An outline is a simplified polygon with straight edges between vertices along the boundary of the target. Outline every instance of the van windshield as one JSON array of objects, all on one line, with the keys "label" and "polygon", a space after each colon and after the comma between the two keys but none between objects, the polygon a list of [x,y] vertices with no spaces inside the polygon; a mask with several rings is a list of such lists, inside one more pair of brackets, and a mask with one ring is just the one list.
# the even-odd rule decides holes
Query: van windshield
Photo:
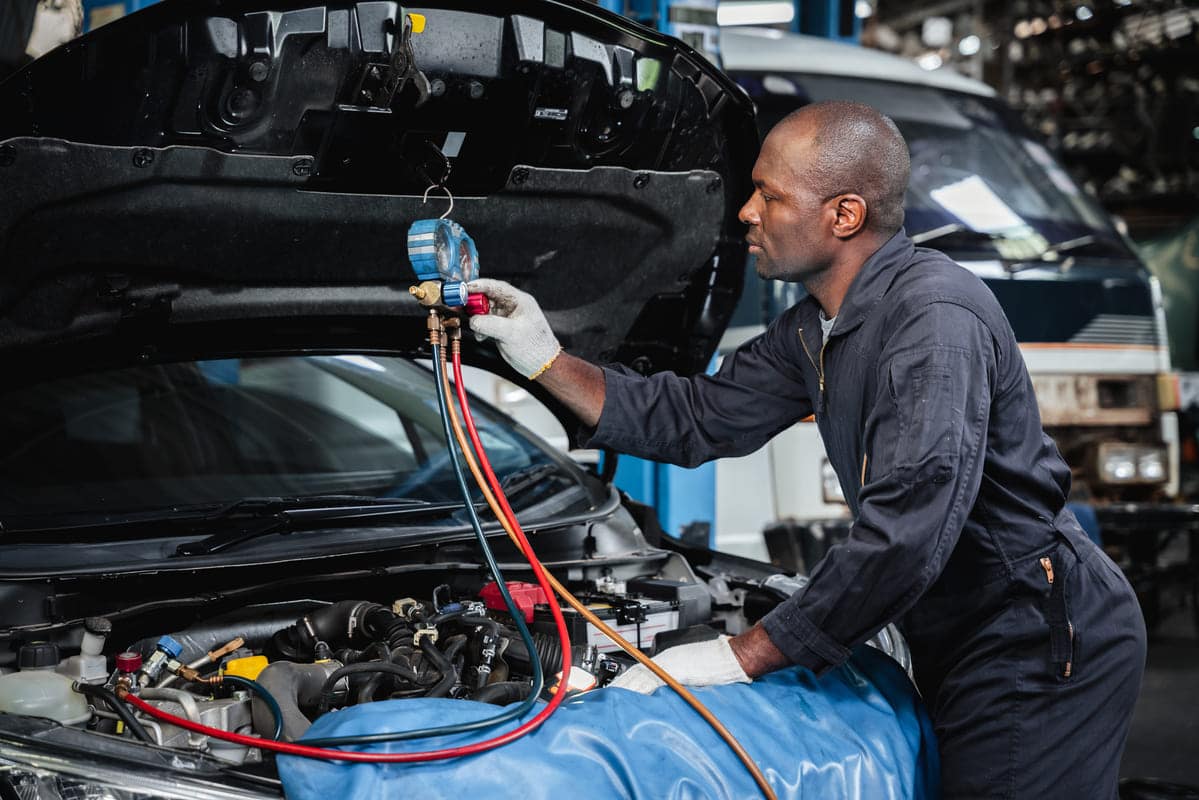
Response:
[{"label": "van windshield", "polygon": [[733,73],[733,77],[753,98],[759,109],[759,125],[763,135],[786,114],[813,101],[844,99],[866,103],[891,117],[904,135],[911,153],[912,174],[905,204],[905,229],[911,237],[948,252],[976,252],[1013,259],[1034,257],[1049,247],[1066,242],[1086,241],[1089,256],[1125,259],[1132,257],[1097,204],[1074,181],[1044,147],[1029,137],[1014,113],[997,100],[921,86],[866,79],[790,73]]}]

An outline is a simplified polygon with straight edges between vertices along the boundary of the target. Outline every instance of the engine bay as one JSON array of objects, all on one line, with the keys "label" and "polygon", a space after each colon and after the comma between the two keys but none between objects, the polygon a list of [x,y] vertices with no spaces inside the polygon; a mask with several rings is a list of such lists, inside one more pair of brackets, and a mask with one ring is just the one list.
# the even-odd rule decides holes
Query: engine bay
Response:
[{"label": "engine bay", "polygon": [[[508,586],[532,635],[536,652],[529,653],[492,581],[478,569],[433,568],[405,580],[413,594],[389,598],[380,588],[395,581],[338,581],[338,593],[357,583],[363,594],[347,599],[303,598],[256,602],[206,618],[177,610],[173,616],[193,618],[190,624],[156,631],[148,626],[161,615],[143,607],[143,616],[89,617],[40,641],[31,637],[17,647],[17,669],[0,674],[0,712],[48,718],[103,737],[140,738],[147,744],[205,754],[233,766],[271,763],[258,748],[230,744],[150,717],[107,700],[120,686],[176,716],[232,732],[296,741],[321,715],[386,699],[439,697],[507,705],[526,699],[532,690],[535,658],[546,676],[542,699],[548,698],[560,682],[560,651],[547,599],[537,585],[513,580]],[[602,567],[570,581],[571,589],[592,611],[649,655],[675,644],[741,631],[802,585],[804,579],[781,574],[733,576],[706,566],[701,577],[680,553],[649,550],[631,564]],[[583,618],[564,607],[573,652],[568,691],[586,691],[604,686],[632,663]],[[896,631],[887,628],[870,642],[908,667],[906,649]],[[278,709],[230,679],[246,678],[266,689]]]}]

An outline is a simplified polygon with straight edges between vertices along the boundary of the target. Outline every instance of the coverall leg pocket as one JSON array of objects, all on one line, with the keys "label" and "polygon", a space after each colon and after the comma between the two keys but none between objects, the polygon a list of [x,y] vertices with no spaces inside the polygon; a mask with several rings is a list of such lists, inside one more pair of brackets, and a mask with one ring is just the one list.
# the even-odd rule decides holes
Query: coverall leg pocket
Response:
[{"label": "coverall leg pocket", "polygon": [[1049,592],[1044,604],[1044,612],[1049,631],[1049,665],[1053,676],[1060,683],[1068,682],[1077,672],[1076,645],[1076,631],[1070,615],[1069,592],[1068,588],[1070,573],[1077,563],[1073,557],[1065,557],[1064,549],[1060,548],[1054,552],[1041,558],[1040,562],[1049,583]]}]

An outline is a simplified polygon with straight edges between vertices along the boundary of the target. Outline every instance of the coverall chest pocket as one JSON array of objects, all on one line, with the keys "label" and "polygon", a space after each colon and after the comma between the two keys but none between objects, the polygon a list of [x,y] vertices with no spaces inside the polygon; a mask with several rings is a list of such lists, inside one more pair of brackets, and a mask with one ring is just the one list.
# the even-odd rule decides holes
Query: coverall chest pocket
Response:
[{"label": "coverall chest pocket", "polygon": [[890,364],[889,378],[897,425],[896,449],[894,463],[897,476],[905,482],[945,482],[951,478],[961,448],[964,426],[966,395],[964,383],[968,374],[967,352],[954,348],[938,347],[898,357]]}]

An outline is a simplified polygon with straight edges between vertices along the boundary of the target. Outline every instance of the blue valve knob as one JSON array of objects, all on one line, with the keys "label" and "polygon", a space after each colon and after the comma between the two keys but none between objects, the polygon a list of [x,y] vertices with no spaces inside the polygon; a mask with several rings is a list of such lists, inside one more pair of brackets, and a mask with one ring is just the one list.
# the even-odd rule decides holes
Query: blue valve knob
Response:
[{"label": "blue valve knob", "polygon": [[458,282],[446,282],[443,287],[443,301],[445,305],[452,308],[461,307],[466,304],[468,295],[466,283],[458,281]]},{"label": "blue valve knob", "polygon": [[[438,280],[458,282],[468,282],[477,278],[479,273],[477,248],[471,238],[457,222],[441,219],[424,219],[413,222],[408,231],[407,241],[409,261],[419,280]],[[465,301],[465,292],[462,301],[456,305],[462,305]]]},{"label": "blue valve knob", "polygon": [[156,648],[163,651],[173,659],[178,659],[183,650],[183,646],[167,634],[160,638],[156,644]]}]

